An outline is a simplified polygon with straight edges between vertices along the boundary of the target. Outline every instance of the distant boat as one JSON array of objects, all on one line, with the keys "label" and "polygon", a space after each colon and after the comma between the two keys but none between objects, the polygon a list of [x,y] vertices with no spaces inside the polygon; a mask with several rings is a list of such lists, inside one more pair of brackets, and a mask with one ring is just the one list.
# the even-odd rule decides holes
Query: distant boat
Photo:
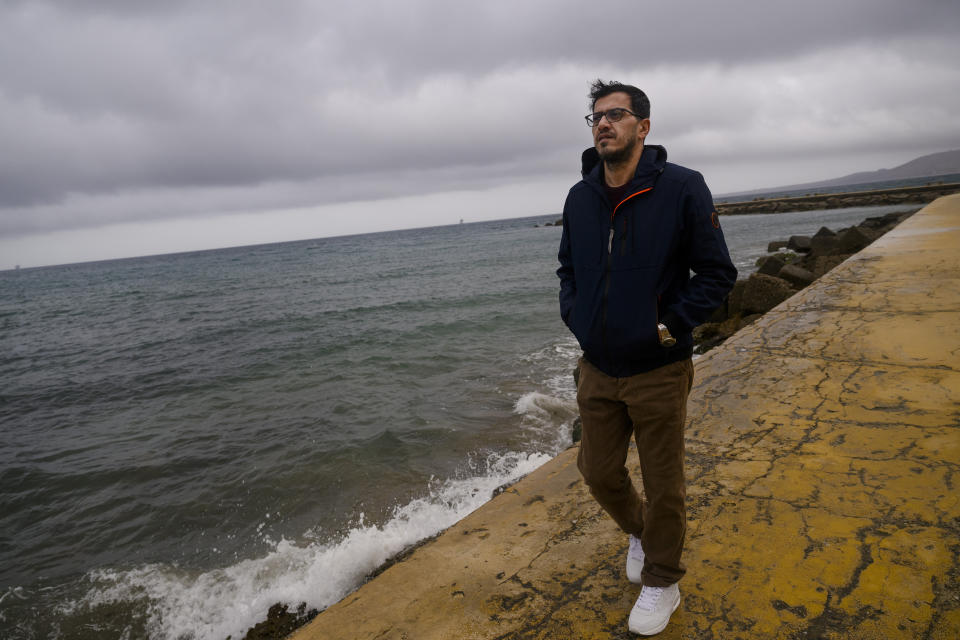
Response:
[{"label": "distant boat", "polygon": [[462,219],[461,218],[459,223],[462,224],[464,223],[464,220]]}]

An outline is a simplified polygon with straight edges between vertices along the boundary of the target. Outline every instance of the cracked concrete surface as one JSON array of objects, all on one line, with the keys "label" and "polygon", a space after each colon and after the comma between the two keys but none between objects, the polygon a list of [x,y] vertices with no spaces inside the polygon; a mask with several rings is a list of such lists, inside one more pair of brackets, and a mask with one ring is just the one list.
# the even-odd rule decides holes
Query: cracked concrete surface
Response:
[{"label": "cracked concrete surface", "polygon": [[[689,526],[684,560],[689,572],[680,585],[683,601],[660,638],[915,638],[953,640],[960,637],[960,459],[960,196],[943,197],[697,361],[687,431]],[[627,582],[623,565],[628,541],[592,501],[576,470],[576,448],[571,448],[326,611],[293,636],[299,640],[347,638],[445,639],[450,638],[631,638],[625,622],[640,588]]]}]

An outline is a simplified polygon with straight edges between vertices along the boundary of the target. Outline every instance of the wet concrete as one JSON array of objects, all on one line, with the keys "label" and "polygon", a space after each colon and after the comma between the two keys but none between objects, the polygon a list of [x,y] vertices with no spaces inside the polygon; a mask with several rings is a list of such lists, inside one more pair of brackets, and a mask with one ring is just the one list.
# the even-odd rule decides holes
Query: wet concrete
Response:
[{"label": "wet concrete", "polygon": [[[683,601],[660,638],[916,638],[954,640],[960,636],[960,421],[960,197],[940,199],[697,361],[687,432],[689,524],[685,557],[688,573],[680,585]],[[571,448],[326,611],[292,637],[298,640],[348,638],[446,639],[451,638],[631,638],[625,622],[640,588],[626,580],[623,565],[628,540],[590,498],[576,468],[576,448]]]}]

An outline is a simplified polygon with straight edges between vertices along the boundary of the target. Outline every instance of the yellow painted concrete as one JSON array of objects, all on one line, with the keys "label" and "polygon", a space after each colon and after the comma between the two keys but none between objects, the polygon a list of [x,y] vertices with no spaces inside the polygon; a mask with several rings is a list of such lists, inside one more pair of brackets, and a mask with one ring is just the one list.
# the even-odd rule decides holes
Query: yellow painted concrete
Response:
[{"label": "yellow painted concrete", "polygon": [[[856,639],[919,638],[952,640],[960,636],[960,432],[960,194],[938,200],[698,361],[687,430],[689,522],[681,606],[660,638],[817,638]],[[573,447],[326,611],[294,636],[297,640],[351,638],[441,639],[462,638],[629,638],[625,621],[640,588],[627,582],[622,565],[628,540],[594,504],[578,474]]]}]

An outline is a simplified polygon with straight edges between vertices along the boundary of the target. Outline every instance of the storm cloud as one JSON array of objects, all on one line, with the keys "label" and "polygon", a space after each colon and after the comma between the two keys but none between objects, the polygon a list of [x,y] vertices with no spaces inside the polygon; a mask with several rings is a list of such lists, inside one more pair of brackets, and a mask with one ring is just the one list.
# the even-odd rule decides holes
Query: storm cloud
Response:
[{"label": "storm cloud", "polygon": [[[579,151],[589,143],[586,91],[593,77],[615,78],[644,87],[653,102],[653,142],[667,145],[672,159],[702,170],[716,193],[798,182],[894,165],[925,153],[960,147],[958,112],[960,6],[950,1],[751,2],[448,2],[430,0],[335,3],[299,0],[284,2],[21,0],[0,5],[0,236],[9,238],[116,224],[271,212],[284,209],[450,193],[557,184],[556,193],[531,193],[522,206],[543,206],[543,210],[516,211],[505,206],[502,214],[531,215],[559,210],[565,185],[577,179]],[[408,227],[422,222],[411,212]]]}]

